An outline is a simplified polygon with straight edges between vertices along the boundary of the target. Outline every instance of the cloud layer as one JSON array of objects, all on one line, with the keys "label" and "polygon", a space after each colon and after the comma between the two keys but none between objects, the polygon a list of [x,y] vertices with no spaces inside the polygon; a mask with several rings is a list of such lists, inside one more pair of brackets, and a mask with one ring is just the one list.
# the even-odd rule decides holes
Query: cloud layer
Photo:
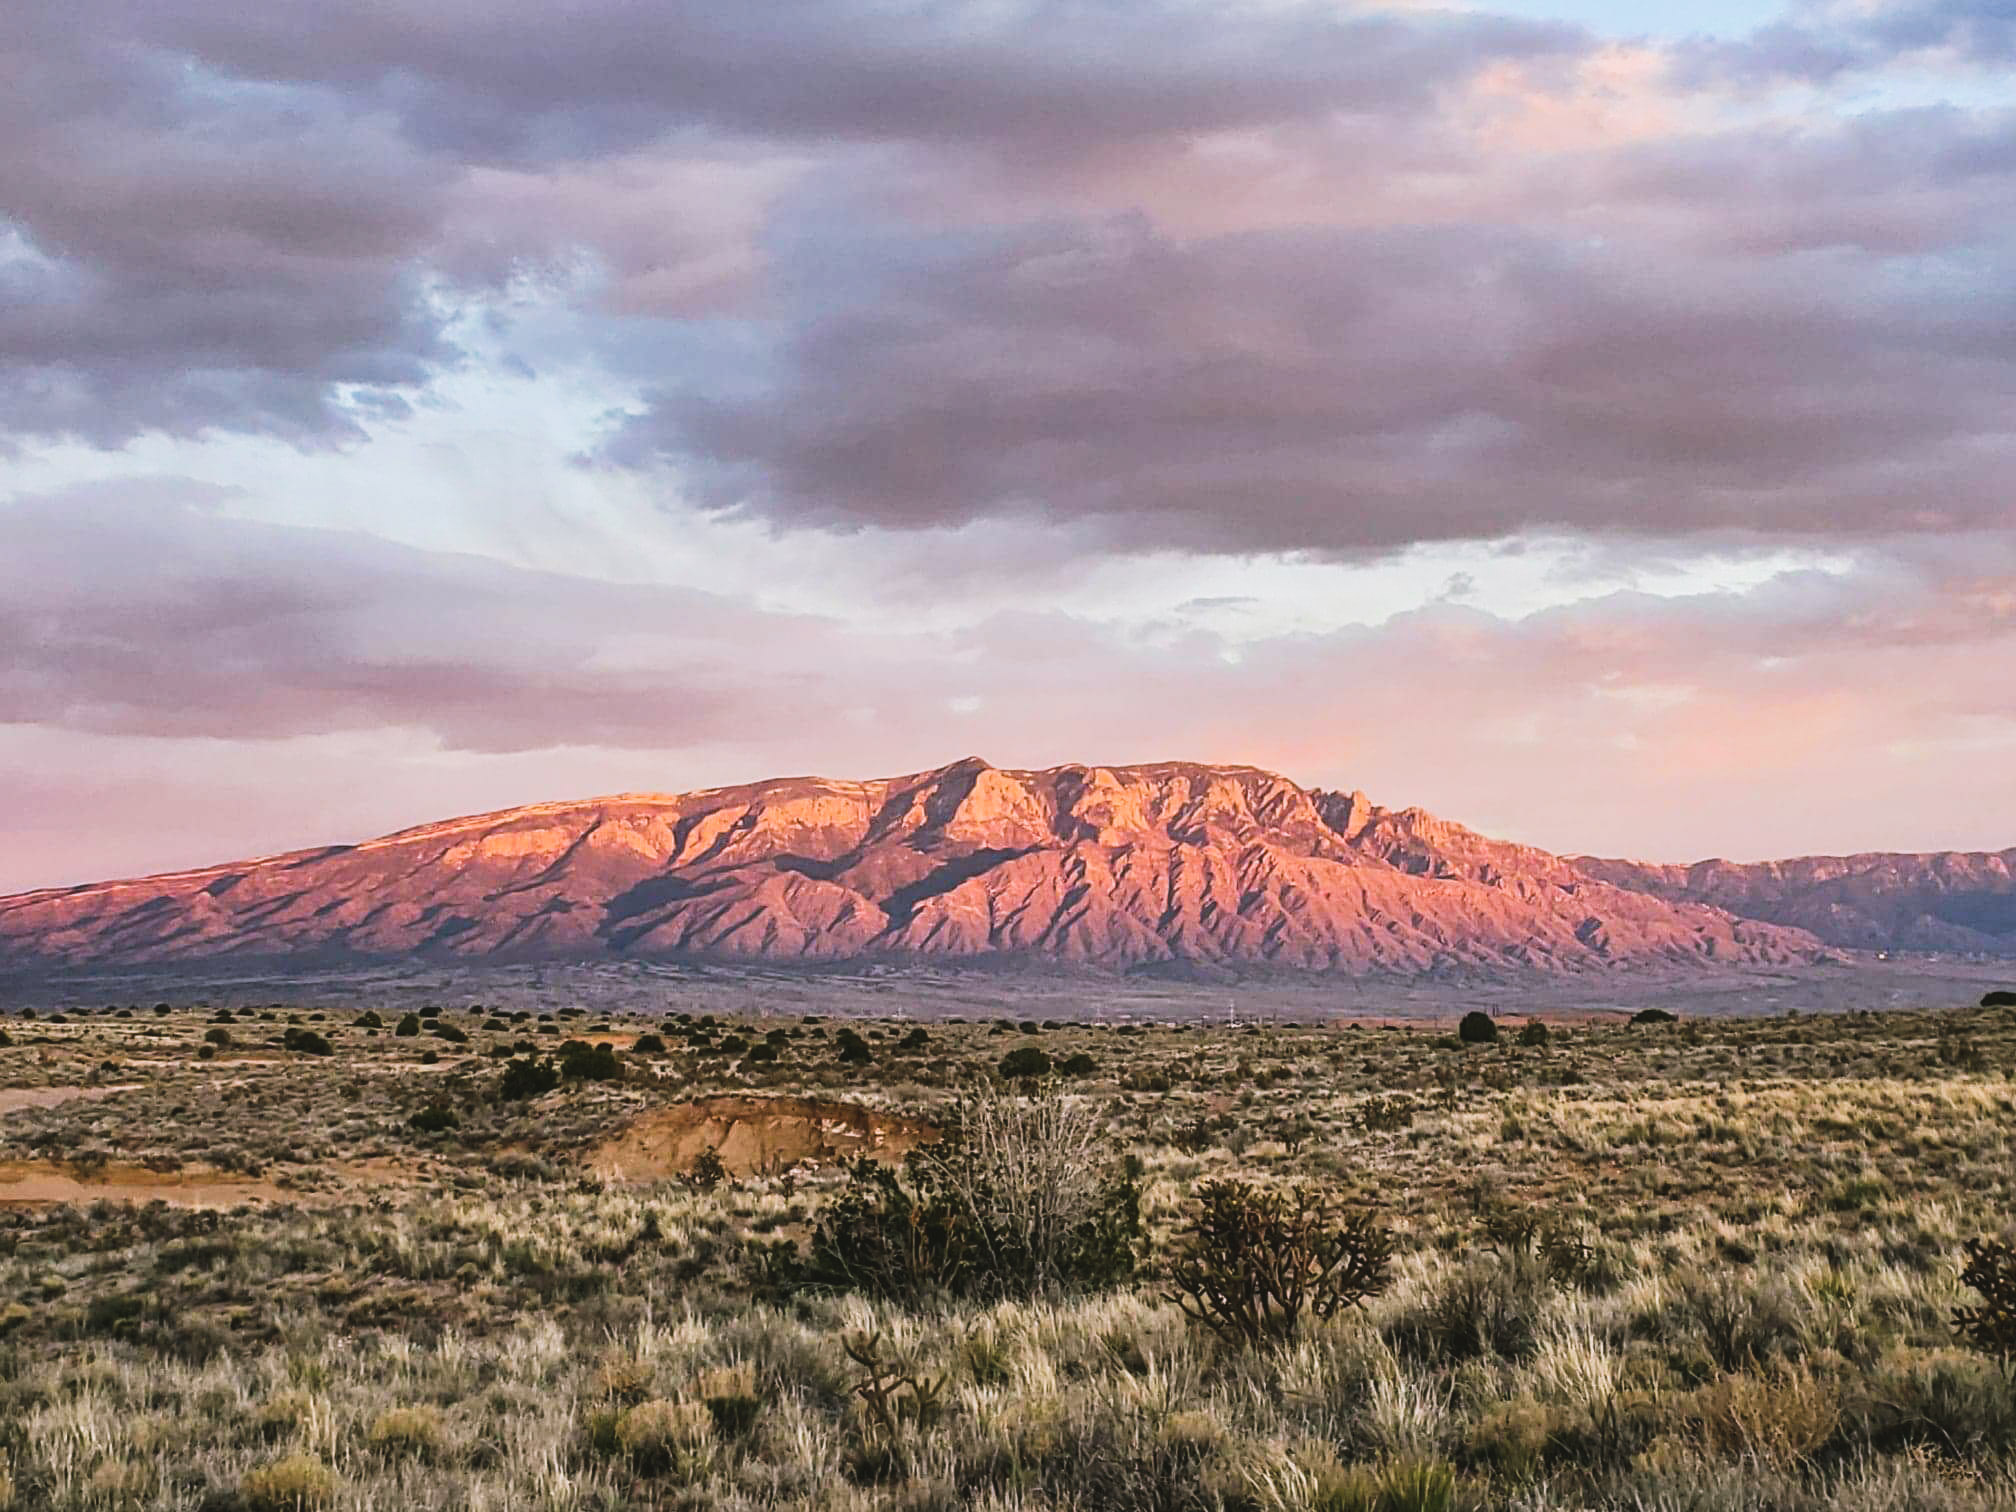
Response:
[{"label": "cloud layer", "polygon": [[[340,815],[429,818],[420,794],[445,811],[627,786],[676,789],[793,770],[875,776],[978,752],[1003,765],[1199,756],[1271,766],[1309,783],[1354,786],[1546,845],[1691,858],[1710,834],[1747,856],[1823,848],[1985,843],[2016,822],[2016,680],[1982,673],[2016,663],[2016,553],[1983,539],[1897,552],[1845,573],[1785,572],[1750,590],[1669,597],[1624,593],[1512,619],[1444,603],[1350,630],[1236,640],[1192,626],[1131,626],[1050,611],[992,613],[953,635],[923,637],[767,610],[692,591],[610,585],[319,531],[246,524],[200,500],[170,501],[105,495],[22,501],[0,514],[0,639],[17,649],[0,672],[0,726],[68,734],[88,749],[150,750],[200,738],[212,784],[243,794],[241,809],[196,862],[244,825],[265,844],[357,837],[331,828]],[[114,864],[133,838],[115,823],[44,849],[29,818],[66,793],[73,813],[102,779],[95,762],[73,774],[1,786],[0,825],[22,836],[0,884],[90,877],[94,843]],[[390,809],[310,796],[380,762],[407,801]],[[1968,798],[1932,825],[1913,795],[1935,783]],[[169,758],[160,773],[169,793],[191,779]]]}]

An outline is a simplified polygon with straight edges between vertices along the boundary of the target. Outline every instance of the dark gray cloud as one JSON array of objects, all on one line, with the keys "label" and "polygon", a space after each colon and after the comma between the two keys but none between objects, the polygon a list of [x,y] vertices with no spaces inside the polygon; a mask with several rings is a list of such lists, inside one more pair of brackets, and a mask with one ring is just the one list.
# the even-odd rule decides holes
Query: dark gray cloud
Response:
[{"label": "dark gray cloud", "polygon": [[[1467,225],[1358,231],[1307,227],[1174,242],[1137,220],[1078,222],[947,239],[905,266],[899,286],[845,269],[815,269],[753,381],[668,389],[614,441],[618,460],[675,459],[709,503],[796,525],[919,528],[996,515],[1101,521],[1114,541],[1238,549],[1378,550],[1420,540],[1495,537],[1535,528],[1652,533],[1731,530],[1811,536],[2008,524],[2016,449],[2016,251],[2007,240],[1940,245],[1919,276],[1903,276],[1889,252],[1785,227],[1770,254],[1697,246],[1630,225],[1628,206],[1600,238]],[[2004,171],[1976,180],[1971,215],[2011,186]],[[1886,213],[1835,186],[1837,221]],[[1767,179],[1753,185],[1760,226],[1776,193]],[[1689,199],[1670,166],[1657,195]]]},{"label": "dark gray cloud", "polygon": [[191,52],[243,78],[337,87],[397,113],[414,137],[463,153],[517,157],[587,156],[656,139],[671,125],[762,138],[980,144],[1011,153],[1074,156],[1124,138],[1238,129],[1334,113],[1422,110],[1487,63],[1581,52],[1589,41],[1571,26],[1469,14],[1358,11],[1319,3],[1256,6],[1225,0],[1016,0],[970,6],[914,0],[685,0],[595,0],[563,7],[517,2],[471,13],[418,0],[287,0],[256,6],[201,0],[156,0],[126,22],[153,45]]},{"label": "dark gray cloud", "polygon": [[758,211],[720,220],[708,175],[609,167],[624,155],[830,158],[847,141],[1059,165],[1130,142],[1348,113],[1414,115],[1493,60],[1568,54],[1586,44],[1572,29],[1485,17],[1351,15],[1317,4],[1257,9],[1200,1],[1144,8],[1131,0],[1038,0],[986,8],[857,0],[703,0],[669,7],[632,0],[471,10],[409,0],[248,3],[17,0],[0,35],[0,429],[115,445],[143,432],[257,431],[307,443],[355,436],[359,417],[401,408],[455,352],[446,332],[458,284],[503,282],[521,270],[603,259],[621,282],[620,303],[685,310],[747,286],[749,257],[719,243],[752,235]]},{"label": "dark gray cloud", "polygon": [[[622,466],[671,464],[707,505],[789,526],[918,528],[1003,518],[1075,522],[1110,544],[1347,552],[1535,529],[1812,536],[2004,524],[2016,378],[2016,119],[1960,110],[1875,113],[1837,123],[1617,141],[1583,127],[1508,151],[1492,135],[1523,108],[1577,102],[1600,48],[1578,29],[1473,14],[1185,0],[1019,0],[984,6],[887,0],[617,0],[472,11],[414,0],[159,0],[144,6],[19,0],[0,39],[0,433],[116,445],[147,431],[236,430],[327,443],[410,403],[452,362],[457,304],[589,263],[605,304],[583,338],[609,368],[653,391],[602,454]],[[1745,43],[1756,60],[1806,47],[1810,74],[1941,48],[1992,59],[2008,27],[2007,0],[1806,7]],[[1657,59],[1704,88],[1734,76],[1697,49]]]},{"label": "dark gray cloud", "polygon": [[119,23],[125,7],[92,20],[73,9],[24,0],[0,30],[0,426],[17,434],[73,436],[109,446],[147,429],[187,435],[215,428],[324,440],[355,432],[352,410],[395,406],[450,354],[437,317],[427,311],[414,254],[428,240],[448,176],[335,98],[267,93],[206,73],[195,58],[147,51]]}]

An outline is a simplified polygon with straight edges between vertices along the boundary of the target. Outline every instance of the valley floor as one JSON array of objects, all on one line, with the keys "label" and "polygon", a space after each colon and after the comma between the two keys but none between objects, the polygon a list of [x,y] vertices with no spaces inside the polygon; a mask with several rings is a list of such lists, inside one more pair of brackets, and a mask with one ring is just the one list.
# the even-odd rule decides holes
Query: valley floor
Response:
[{"label": "valley floor", "polygon": [[[2006,1366],[1955,1318],[1982,1298],[1960,1279],[1968,1240],[2011,1237],[2016,1214],[2016,1009],[1554,1023],[1543,1038],[1507,1014],[1495,1043],[1333,1021],[1195,1026],[1121,1021],[1091,988],[917,1022],[896,990],[879,1018],[835,1018],[804,993],[761,1013],[745,985],[715,1007],[682,996],[673,1015],[467,1003],[422,1019],[414,1002],[127,1003],[0,1020],[0,1505],[24,1508],[807,1508],[1345,1512],[1349,1509],[1924,1509],[2016,1506],[2016,1393]],[[955,1277],[823,1267],[891,1215],[889,1183],[844,1163],[892,1131],[986,1108],[1036,1108],[1083,1132],[1098,1180],[1140,1205],[1131,1276],[1076,1253],[1060,1280],[1030,1287],[976,1259]],[[1179,1262],[1195,1253],[1198,1203],[1216,1181],[1331,1194],[1391,1236],[1392,1260],[1361,1302],[1254,1345],[1201,1326],[1174,1300]],[[719,1112],[673,1116],[673,1107],[726,1094],[836,1100],[890,1114],[886,1123]],[[720,1128],[725,1170],[682,1177],[692,1142],[653,1164],[643,1128]],[[927,1247],[932,1188],[917,1165],[895,1185]],[[999,1083],[1004,1057],[1040,1054],[1048,1081]]]}]

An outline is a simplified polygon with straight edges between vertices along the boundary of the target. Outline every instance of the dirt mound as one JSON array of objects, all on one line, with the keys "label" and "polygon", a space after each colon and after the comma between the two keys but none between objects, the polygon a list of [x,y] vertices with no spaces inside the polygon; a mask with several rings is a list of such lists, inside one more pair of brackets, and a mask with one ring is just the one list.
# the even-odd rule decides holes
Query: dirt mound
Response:
[{"label": "dirt mound", "polygon": [[937,1128],[927,1122],[839,1101],[800,1098],[723,1095],[698,1099],[643,1115],[590,1155],[589,1166],[605,1177],[634,1181],[661,1180],[687,1172],[703,1151],[714,1150],[732,1175],[771,1173],[802,1165],[828,1165],[865,1156],[893,1163],[917,1145],[937,1138]]}]

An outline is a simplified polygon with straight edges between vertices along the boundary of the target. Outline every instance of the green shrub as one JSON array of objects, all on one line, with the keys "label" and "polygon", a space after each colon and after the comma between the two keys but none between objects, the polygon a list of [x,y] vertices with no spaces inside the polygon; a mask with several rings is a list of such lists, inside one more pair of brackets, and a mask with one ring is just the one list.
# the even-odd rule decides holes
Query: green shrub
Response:
[{"label": "green shrub", "polygon": [[1677,1022],[1677,1015],[1669,1011],[1649,1006],[1633,1014],[1629,1022],[1633,1025],[1659,1025]]},{"label": "green shrub", "polygon": [[561,1079],[559,1071],[548,1061],[536,1055],[512,1059],[505,1066],[499,1089],[499,1096],[506,1100],[525,1100],[537,1097],[555,1088]]},{"label": "green shrub", "polygon": [[562,1078],[570,1080],[605,1081],[621,1080],[623,1067],[614,1050],[606,1043],[589,1044],[579,1040],[569,1040],[559,1048],[559,1071]]},{"label": "green shrub", "polygon": [[1048,1054],[1041,1049],[1033,1046],[1024,1046],[1011,1051],[1003,1057],[998,1067],[999,1074],[1005,1079],[1035,1079],[1048,1075],[1052,1069],[1052,1061]]},{"label": "green shrub", "polygon": [[1543,1021],[1531,1020],[1522,1027],[1517,1037],[1518,1044],[1527,1047],[1535,1047],[1547,1045],[1551,1036],[1548,1027]]},{"label": "green shrub", "polygon": [[367,1010],[354,1020],[354,1027],[374,1029],[383,1028],[383,1020],[377,1012]]},{"label": "green shrub", "polygon": [[723,1184],[728,1178],[729,1173],[717,1149],[711,1147],[701,1152],[682,1179],[688,1187],[697,1190],[711,1190]]},{"label": "green shrub", "polygon": [[409,1012],[400,1019],[394,1031],[395,1037],[417,1037],[421,1032],[422,1025],[420,1017],[416,1014]]},{"label": "green shrub", "polygon": [[1093,1075],[1096,1071],[1096,1062],[1088,1053],[1078,1052],[1065,1059],[1058,1068],[1062,1075],[1077,1078]]},{"label": "green shrub", "polygon": [[459,1128],[460,1118],[452,1108],[440,1103],[432,1103],[416,1112],[408,1120],[408,1125],[417,1132],[431,1134]]},{"label": "green shrub", "polygon": [[667,1047],[662,1037],[656,1033],[648,1032],[638,1036],[632,1046],[632,1053],[639,1055],[655,1055],[665,1053]]},{"label": "green shrub", "polygon": [[232,1035],[228,1029],[221,1027],[214,1027],[205,1031],[202,1039],[205,1044],[219,1048],[228,1047],[233,1043]]},{"label": "green shrub", "polygon": [[850,1028],[842,1028],[836,1037],[837,1057],[842,1064],[867,1064],[872,1060],[869,1044]]},{"label": "green shrub", "polygon": [[1498,1039],[1498,1027],[1491,1015],[1474,1009],[1463,1016],[1458,1027],[1457,1037],[1462,1044],[1474,1044],[1493,1043]]},{"label": "green shrub", "polygon": [[321,1034],[313,1030],[289,1027],[282,1038],[284,1047],[297,1053],[319,1056],[333,1056],[334,1048],[329,1040]]},{"label": "green shrub", "polygon": [[1998,990],[1988,991],[1979,1002],[1982,1008],[2000,1007],[2016,1007],[2016,990]]}]

